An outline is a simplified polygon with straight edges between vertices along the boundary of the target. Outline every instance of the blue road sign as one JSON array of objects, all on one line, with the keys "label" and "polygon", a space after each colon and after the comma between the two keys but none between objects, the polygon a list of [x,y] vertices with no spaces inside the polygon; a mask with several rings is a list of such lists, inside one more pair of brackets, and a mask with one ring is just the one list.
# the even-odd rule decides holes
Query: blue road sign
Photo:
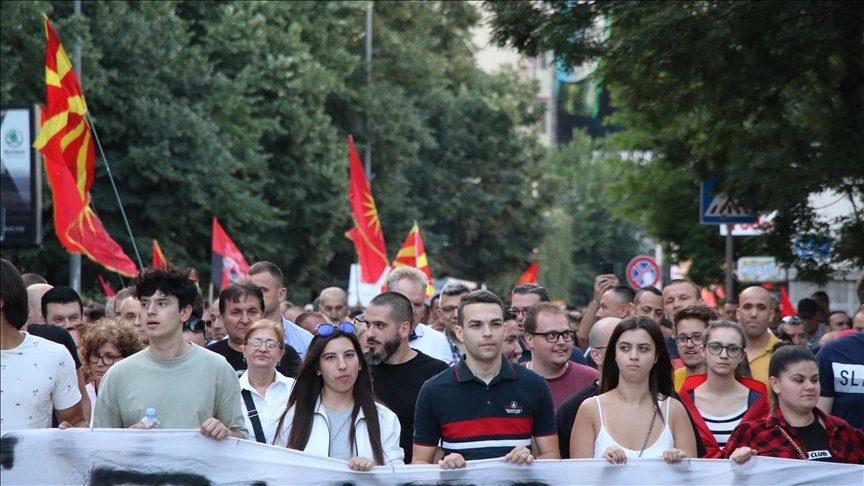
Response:
[{"label": "blue road sign", "polygon": [[700,224],[743,224],[757,222],[757,217],[749,212],[744,206],[722,194],[718,194],[714,192],[714,188],[720,180],[720,177],[714,176],[703,182],[700,188]]}]

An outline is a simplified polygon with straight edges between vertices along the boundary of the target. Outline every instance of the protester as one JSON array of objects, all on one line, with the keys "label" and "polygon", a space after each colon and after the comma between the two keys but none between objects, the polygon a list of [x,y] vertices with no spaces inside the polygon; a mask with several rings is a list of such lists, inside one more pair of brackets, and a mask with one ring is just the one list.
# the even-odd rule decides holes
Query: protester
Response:
[{"label": "protester", "polygon": [[434,330],[443,333],[446,331],[445,325],[439,311],[440,294],[435,294],[430,299],[427,313],[428,319],[428,326]]},{"label": "protester", "polygon": [[[282,313],[283,317],[288,321],[293,322],[298,326],[297,321],[300,315],[306,312],[303,307],[299,306],[290,305],[285,308]],[[306,330],[311,333],[308,328]]]},{"label": "protester", "polygon": [[[530,307],[541,302],[550,302],[550,296],[548,290],[536,284],[524,284],[514,288],[511,293],[511,307],[506,310],[509,314],[513,315],[519,327],[520,338],[519,343],[522,351],[519,360],[520,363],[531,361],[532,357],[532,351],[527,345],[524,327],[524,320]],[[586,366],[587,363],[581,349],[573,345],[569,360]]]},{"label": "protester", "polygon": [[70,287],[58,286],[47,291],[43,296],[41,302],[41,310],[43,317],[43,323],[58,326],[67,330],[72,336],[76,346],[80,348],[80,341],[85,329],[83,321],[83,304],[78,293]]},{"label": "protester", "polygon": [[88,377],[87,392],[91,401],[94,405],[90,420],[92,424],[94,419],[99,387],[106,372],[116,363],[142,350],[144,346],[139,337],[137,329],[123,320],[105,317],[90,324],[82,339],[81,353],[84,361],[84,368]]},{"label": "protester", "polygon": [[[577,334],[577,346],[582,349],[588,349],[590,331],[596,321],[596,314],[599,308],[601,299],[607,291],[613,289],[620,284],[616,276],[612,274],[600,274],[595,279],[593,297],[584,311],[579,330]],[[547,291],[547,299],[544,301],[549,301]]]},{"label": "protester", "polygon": [[192,305],[199,291],[190,277],[190,272],[174,269],[147,268],[137,276],[136,295],[141,302],[142,316],[151,346],[113,365],[103,378],[96,408],[95,426],[102,428],[128,428],[147,429],[146,425],[139,423],[148,408],[154,408],[164,429],[198,429],[203,435],[217,440],[226,437],[247,438],[243,415],[240,405],[240,387],[235,373],[222,357],[183,341],[182,334],[183,323],[192,314]]},{"label": "protester", "polygon": [[372,378],[360,345],[353,333],[353,324],[343,323],[337,327],[330,324],[321,325],[309,348],[307,356],[298,373],[296,383],[277,427],[274,444],[320,456],[347,461],[349,468],[355,471],[368,471],[374,466],[403,464],[403,451],[399,445],[400,429],[399,421],[395,414],[377,401],[372,388]]},{"label": "protester", "polygon": [[[819,372],[820,388],[818,408],[827,414],[841,418],[854,427],[864,430],[864,334],[864,333],[859,331],[825,344],[816,355]],[[864,310],[864,275],[858,279],[856,290],[860,305]]]},{"label": "protester", "polygon": [[778,336],[785,334],[792,345],[802,347],[807,347],[808,341],[807,328],[804,322],[797,316],[790,316],[783,320],[778,328]]},{"label": "protester", "polygon": [[426,311],[424,301],[427,287],[429,282],[427,276],[421,271],[416,268],[404,266],[395,269],[389,274],[386,286],[387,292],[397,292],[408,298],[412,305],[414,316],[413,326],[409,338],[410,347],[422,352],[428,356],[441,360],[449,365],[453,363],[453,355],[446,337],[421,322],[422,317]]},{"label": "protester", "polygon": [[736,323],[723,320],[712,321],[703,334],[703,343],[700,347],[707,366],[707,374],[689,376],[678,391],[682,401],[696,422],[699,433],[707,451],[707,458],[724,458],[724,448],[731,432],[741,423],[763,418],[770,413],[766,388],[761,382],[742,376],[739,371],[746,358],[744,351],[745,336],[740,326]]},{"label": "protester", "polygon": [[447,364],[410,347],[409,337],[414,319],[412,302],[402,294],[394,292],[385,292],[372,299],[366,313],[362,318],[358,316],[357,320],[366,324],[367,328],[364,349],[366,361],[370,364],[375,394],[399,419],[401,431],[400,444],[404,452],[405,462],[411,462],[413,457],[412,443],[415,419],[415,408],[420,391],[425,382],[448,368]]},{"label": "protester", "polygon": [[[685,306],[696,304],[704,304],[701,298],[701,294],[698,286],[688,280],[676,279],[669,282],[663,289],[664,313],[667,320],[672,322],[674,313]],[[671,358],[676,359],[680,358],[674,336],[665,337],[665,342]]]},{"label": "protester", "polygon": [[723,306],[722,319],[727,321],[736,322],[737,320],[737,314],[738,304],[737,300],[731,299],[725,302]]},{"label": "protester", "polygon": [[56,415],[61,429],[72,427],[87,427],[88,423],[81,404],[82,398],[72,357],[64,346],[21,331],[29,316],[27,290],[17,268],[5,259],[0,259],[0,367],[3,371],[0,375],[0,422],[4,431],[44,428],[52,427],[52,412]]},{"label": "protester", "polygon": [[[613,331],[603,362],[603,370],[600,386],[600,395],[583,403],[576,416],[570,444],[571,458],[603,458],[614,464],[624,464],[629,459],[663,457],[668,463],[677,463],[688,457],[697,457],[696,441],[684,405],[670,397],[674,394],[671,363],[659,326],[646,316],[633,316],[621,321]],[[654,427],[658,417],[662,427]]]},{"label": "protester", "polygon": [[252,265],[247,272],[247,280],[261,289],[264,302],[264,317],[274,322],[281,322],[283,326],[285,343],[295,350],[302,361],[313,335],[306,330],[290,321],[282,315],[280,302],[285,299],[287,292],[284,286],[283,274],[280,268],[273,263],[262,261]]},{"label": "protester", "polygon": [[674,384],[675,390],[679,390],[687,377],[695,375],[704,375],[706,371],[706,359],[701,350],[703,343],[703,336],[710,322],[718,318],[718,314],[714,309],[703,304],[694,304],[678,309],[673,315],[673,331],[678,351],[684,366],[674,371]]},{"label": "protester", "polygon": [[732,433],[726,445],[725,456],[742,465],[755,455],[826,462],[864,464],[864,431],[853,427],[843,419],[828,415],[816,406],[820,390],[819,372],[814,356],[808,349],[786,345],[776,350],[770,360],[769,371],[773,412],[767,417],[739,425]]},{"label": "protester", "polygon": [[522,367],[513,365],[501,353],[504,332],[503,303],[495,294],[482,289],[462,297],[458,310],[457,337],[466,345],[465,359],[426,382],[417,400],[415,419],[413,464],[432,464],[440,441],[444,456],[438,463],[442,469],[465,468],[467,460],[503,457],[504,461],[519,464],[533,463],[532,442],[539,459],[560,459],[555,428],[552,396],[544,379]]},{"label": "protester", "polygon": [[197,345],[203,347],[207,347],[207,340],[205,332],[207,323],[203,320],[204,310],[204,300],[199,289],[192,306],[193,310],[188,320],[183,323],[183,340]]},{"label": "protester", "polygon": [[[319,312],[304,312],[297,316],[296,320],[294,321],[296,325],[302,328],[314,336],[317,331],[317,327],[322,324],[333,324],[325,315]],[[338,322],[334,324],[338,324]]]},{"label": "protester", "polygon": [[220,341],[227,337],[227,333],[225,330],[219,311],[219,299],[217,298],[210,306],[209,310],[211,315],[210,323],[207,327],[207,334],[210,341],[208,345],[214,343],[212,342]]},{"label": "protester", "polygon": [[664,316],[664,308],[662,294],[656,287],[648,286],[640,289],[635,295],[633,302],[634,307],[633,311],[633,315],[644,315],[653,319],[658,325],[662,325],[661,322]]},{"label": "protester", "polygon": [[250,439],[258,442],[272,444],[274,440],[279,419],[286,408],[295,380],[279,373],[276,368],[284,353],[284,329],[282,323],[266,319],[262,319],[252,323],[245,331],[243,351],[244,357],[248,365],[247,372],[240,377],[241,403],[245,418],[245,423]]},{"label": "protester", "polygon": [[450,346],[453,363],[458,363],[465,352],[464,344],[456,338],[455,329],[457,322],[457,309],[462,296],[468,294],[471,290],[464,284],[460,282],[448,282],[442,289],[440,294],[439,305],[437,312],[445,329],[444,333]]},{"label": "protester", "polygon": [[595,321],[607,317],[616,317],[622,319],[634,314],[634,303],[635,293],[630,287],[626,286],[618,285],[604,292],[599,303],[598,308],[595,314]]},{"label": "protester", "polygon": [[54,287],[46,283],[36,283],[27,287],[28,304],[29,312],[28,323],[41,323],[45,322],[41,307],[41,300],[45,293]]},{"label": "protester", "polygon": [[555,410],[563,400],[587,386],[598,378],[598,372],[594,368],[570,361],[574,341],[576,332],[569,328],[569,321],[564,311],[552,303],[545,302],[536,304],[529,308],[524,320],[524,326],[526,342],[532,353],[532,360],[522,363],[527,369],[531,370],[545,378],[552,394]]},{"label": "protester", "polygon": [[[123,299],[119,306],[119,311],[117,317],[132,325],[138,330],[140,339],[145,346],[149,344],[149,337],[145,331],[145,327],[142,323],[141,314],[141,304],[135,293],[135,287],[128,287],[132,290],[132,294]],[[115,299],[115,306],[117,301]]]},{"label": "protester", "polygon": [[522,352],[519,343],[519,334],[518,325],[510,312],[505,312],[504,331],[505,329],[504,339],[502,347],[502,354],[512,363],[518,363]]},{"label": "protester", "polygon": [[806,346],[814,353],[818,352],[820,338],[826,333],[826,325],[823,321],[827,316],[828,312],[827,307],[827,294],[825,298],[826,307],[824,312],[817,301],[809,298],[801,299],[798,303],[796,316],[804,323],[807,333],[807,341]]},{"label": "protester", "polygon": [[852,320],[846,312],[842,311],[832,311],[828,316],[828,326],[831,331],[841,331],[852,328]]},{"label": "protester", "polygon": [[773,349],[779,339],[768,331],[768,326],[773,317],[770,294],[764,288],[757,286],[745,288],[739,295],[739,307],[737,311],[738,320],[746,336],[746,344],[745,349],[753,379],[760,381],[768,387],[769,385],[768,369]]},{"label": "protester", "polygon": [[[263,318],[265,307],[262,290],[252,282],[247,282],[227,284],[219,293],[219,309],[221,318],[229,338],[209,344],[207,349],[223,356],[236,372],[238,377],[242,375],[248,367],[243,355],[246,330],[252,323]],[[301,362],[298,354],[291,345],[285,344],[284,354],[276,368],[279,372],[288,377],[294,376]]]},{"label": "protester", "polygon": [[341,288],[335,287],[330,287],[323,290],[320,295],[319,309],[315,309],[316,313],[319,311],[329,319],[331,323],[337,324],[345,321],[350,311],[347,300],[347,294]]}]

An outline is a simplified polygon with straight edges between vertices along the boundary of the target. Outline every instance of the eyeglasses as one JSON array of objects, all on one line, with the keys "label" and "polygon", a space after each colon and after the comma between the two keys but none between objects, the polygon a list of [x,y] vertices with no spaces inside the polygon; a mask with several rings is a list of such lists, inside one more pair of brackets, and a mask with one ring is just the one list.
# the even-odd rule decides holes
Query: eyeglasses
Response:
[{"label": "eyeglasses", "polygon": [[359,314],[353,318],[353,319],[356,324],[357,322],[362,323],[366,323],[366,318],[365,313],[361,313],[363,314]]},{"label": "eyeglasses", "polygon": [[[317,334],[321,336],[327,336],[333,333],[337,326],[330,324],[324,323],[326,324],[320,324],[316,329]],[[338,329],[344,333],[352,333],[356,330],[354,324],[346,322],[338,324]]]},{"label": "eyeglasses", "polygon": [[573,341],[575,337],[575,331],[571,330],[560,332],[551,331],[544,333],[531,332],[528,334],[535,335],[541,335],[545,336],[546,341],[550,343],[555,343],[559,341],[559,337],[563,337],[565,342]]},{"label": "eyeglasses", "polygon": [[439,311],[443,313],[449,314],[457,310],[459,308],[456,306],[450,306],[446,307],[439,307]]},{"label": "eyeglasses", "polygon": [[507,309],[507,311],[514,315],[523,314],[523,315],[527,314],[527,313],[530,308],[531,307],[526,307],[521,309],[519,308],[512,307],[512,308]]},{"label": "eyeglasses", "polygon": [[205,326],[208,327],[212,325],[212,321],[206,320],[208,321],[202,320],[194,316],[191,316],[190,319],[185,322],[183,326],[183,331],[190,331],[196,333],[203,333],[205,329]]},{"label": "eyeglasses", "polygon": [[97,364],[101,360],[104,365],[109,366],[113,365],[117,361],[123,359],[123,356],[117,356],[108,354],[101,356],[96,353],[94,353],[89,356],[89,360],[91,364]]},{"label": "eyeglasses", "polygon": [[742,353],[743,349],[739,346],[734,345],[724,346],[717,342],[711,342],[706,344],[706,347],[711,354],[716,355],[720,355],[725,348],[726,353],[729,358],[735,358],[739,357]]},{"label": "eyeglasses", "polygon": [[254,348],[259,348],[263,343],[269,349],[274,349],[277,347],[281,348],[282,344],[275,340],[271,339],[263,340],[260,338],[253,338],[248,340],[245,342]]},{"label": "eyeglasses", "polygon": [[678,346],[686,346],[688,341],[692,341],[693,345],[698,345],[702,344],[702,335],[695,335],[693,336],[680,336],[675,339]]}]

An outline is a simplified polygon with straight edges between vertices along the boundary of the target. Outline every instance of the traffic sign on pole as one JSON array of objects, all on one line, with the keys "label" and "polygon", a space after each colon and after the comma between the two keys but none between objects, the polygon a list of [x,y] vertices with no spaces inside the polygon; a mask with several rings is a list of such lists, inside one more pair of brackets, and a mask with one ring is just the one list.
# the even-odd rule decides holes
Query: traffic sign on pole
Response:
[{"label": "traffic sign on pole", "polygon": [[628,264],[626,270],[626,274],[627,280],[631,287],[637,290],[650,286],[655,286],[659,283],[661,274],[658,264],[650,257],[643,254],[632,259]]},{"label": "traffic sign on pole", "polygon": [[700,188],[700,223],[705,224],[740,224],[757,222],[756,216],[748,213],[747,209],[734,200],[721,193],[715,193],[715,188],[721,177],[714,176],[703,182]]}]

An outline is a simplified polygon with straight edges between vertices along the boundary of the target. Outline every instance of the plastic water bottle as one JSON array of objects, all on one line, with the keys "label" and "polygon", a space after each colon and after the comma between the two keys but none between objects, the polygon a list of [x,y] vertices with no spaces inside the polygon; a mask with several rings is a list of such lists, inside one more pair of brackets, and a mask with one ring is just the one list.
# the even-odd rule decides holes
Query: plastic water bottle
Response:
[{"label": "plastic water bottle", "polygon": [[156,412],[154,408],[147,408],[146,411],[146,415],[141,419],[140,423],[146,425],[150,429],[158,428],[160,424],[159,420],[156,417]]}]

